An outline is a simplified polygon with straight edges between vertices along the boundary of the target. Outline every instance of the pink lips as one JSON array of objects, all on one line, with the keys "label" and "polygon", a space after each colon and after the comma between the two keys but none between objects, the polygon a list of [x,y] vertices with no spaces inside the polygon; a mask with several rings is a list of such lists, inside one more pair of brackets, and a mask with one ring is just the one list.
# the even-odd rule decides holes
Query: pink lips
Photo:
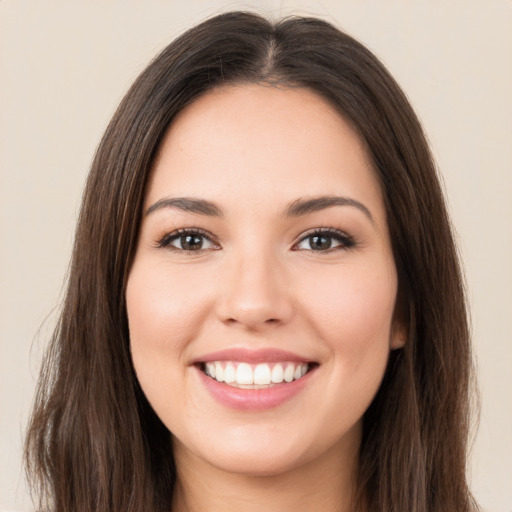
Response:
[{"label": "pink lips", "polygon": [[211,361],[225,361],[230,360],[250,363],[254,364],[268,362],[279,362],[283,361],[298,362],[310,362],[307,358],[301,357],[291,352],[275,349],[269,349],[249,350],[242,348],[234,348],[210,353],[195,360],[194,363],[203,363]]},{"label": "pink lips", "polygon": [[251,350],[234,348],[207,354],[193,362],[201,381],[214,398],[223,405],[234,409],[252,411],[260,411],[276,407],[290,400],[306,386],[315,372],[316,366],[301,378],[289,383],[283,383],[260,389],[245,389],[234,387],[218,381],[206,375],[200,367],[202,363],[217,361],[233,361],[244,362],[252,364],[278,362],[310,362],[308,359],[287,351],[272,349]]}]

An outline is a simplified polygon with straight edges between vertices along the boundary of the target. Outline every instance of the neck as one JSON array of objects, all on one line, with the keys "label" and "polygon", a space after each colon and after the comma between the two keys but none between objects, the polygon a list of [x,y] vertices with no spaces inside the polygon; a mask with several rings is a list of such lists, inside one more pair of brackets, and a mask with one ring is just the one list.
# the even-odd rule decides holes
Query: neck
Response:
[{"label": "neck", "polygon": [[298,510],[304,512],[354,512],[353,499],[356,481],[358,453],[357,442],[353,450],[341,458],[338,450],[332,450],[318,460],[276,475],[262,476],[229,473],[211,465],[190,454],[183,458],[179,456],[180,449],[175,451],[177,466],[177,482],[173,498],[172,512],[247,512]]}]

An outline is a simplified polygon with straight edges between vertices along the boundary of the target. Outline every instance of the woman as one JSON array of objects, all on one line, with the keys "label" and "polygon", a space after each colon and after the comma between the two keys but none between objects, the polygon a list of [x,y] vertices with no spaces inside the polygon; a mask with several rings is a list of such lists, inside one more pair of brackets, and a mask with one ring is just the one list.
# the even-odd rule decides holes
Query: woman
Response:
[{"label": "woman", "polygon": [[403,93],[377,59],[364,47],[323,20],[292,18],[273,24],[254,14],[229,12],[193,28],[167,47],[138,78],[116,112],[98,149],[87,184],[78,226],[66,301],[42,374],[38,397],[27,438],[27,465],[44,499],[54,511],[233,510],[467,511],[476,510],[465,477],[471,373],[471,358],[462,280],[441,190],[422,129]]}]

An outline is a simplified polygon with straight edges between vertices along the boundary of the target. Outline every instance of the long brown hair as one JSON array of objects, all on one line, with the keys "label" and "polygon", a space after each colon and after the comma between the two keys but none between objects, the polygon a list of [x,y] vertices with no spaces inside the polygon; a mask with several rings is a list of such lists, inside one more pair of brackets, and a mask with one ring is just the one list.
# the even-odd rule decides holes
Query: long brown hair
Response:
[{"label": "long brown hair", "polygon": [[124,289],[136,246],[145,189],[160,142],[178,112],[207,91],[227,83],[275,83],[291,87],[307,87],[324,97],[350,122],[364,140],[383,191],[399,283],[399,300],[409,329],[406,347],[392,352],[383,382],[364,419],[358,480],[361,500],[371,512],[466,512],[477,510],[466,483],[466,455],[471,397],[472,369],[466,307],[462,279],[449,221],[434,164],[419,122],[403,92],[376,57],[365,47],[324,20],[292,17],[273,23],[253,13],[230,12],[211,19],[191,29],[163,50],[140,75],[121,103],[100,143],[88,178],[78,223],[65,304],[44,362],[26,442],[26,465],[41,507],[59,512],[86,511],[138,512],[168,509],[176,480],[170,434],[148,404],[137,382],[130,357]]}]

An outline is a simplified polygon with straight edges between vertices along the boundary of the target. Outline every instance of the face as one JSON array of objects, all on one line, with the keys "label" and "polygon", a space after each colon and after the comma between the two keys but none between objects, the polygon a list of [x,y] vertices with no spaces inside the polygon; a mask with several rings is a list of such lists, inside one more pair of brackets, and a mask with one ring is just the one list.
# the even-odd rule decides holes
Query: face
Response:
[{"label": "face", "polygon": [[403,331],[394,314],[397,291],[397,279],[380,188],[359,136],[325,100],[309,90],[254,85],[225,86],[205,95],[183,110],[169,129],[159,151],[148,188],[137,250],[128,281],[126,296],[133,362],[140,384],[154,410],[172,433],[177,460],[195,460],[225,471],[259,475],[279,474],[333,455],[341,459],[358,451],[363,414],[380,386],[390,350],[402,345]]}]

